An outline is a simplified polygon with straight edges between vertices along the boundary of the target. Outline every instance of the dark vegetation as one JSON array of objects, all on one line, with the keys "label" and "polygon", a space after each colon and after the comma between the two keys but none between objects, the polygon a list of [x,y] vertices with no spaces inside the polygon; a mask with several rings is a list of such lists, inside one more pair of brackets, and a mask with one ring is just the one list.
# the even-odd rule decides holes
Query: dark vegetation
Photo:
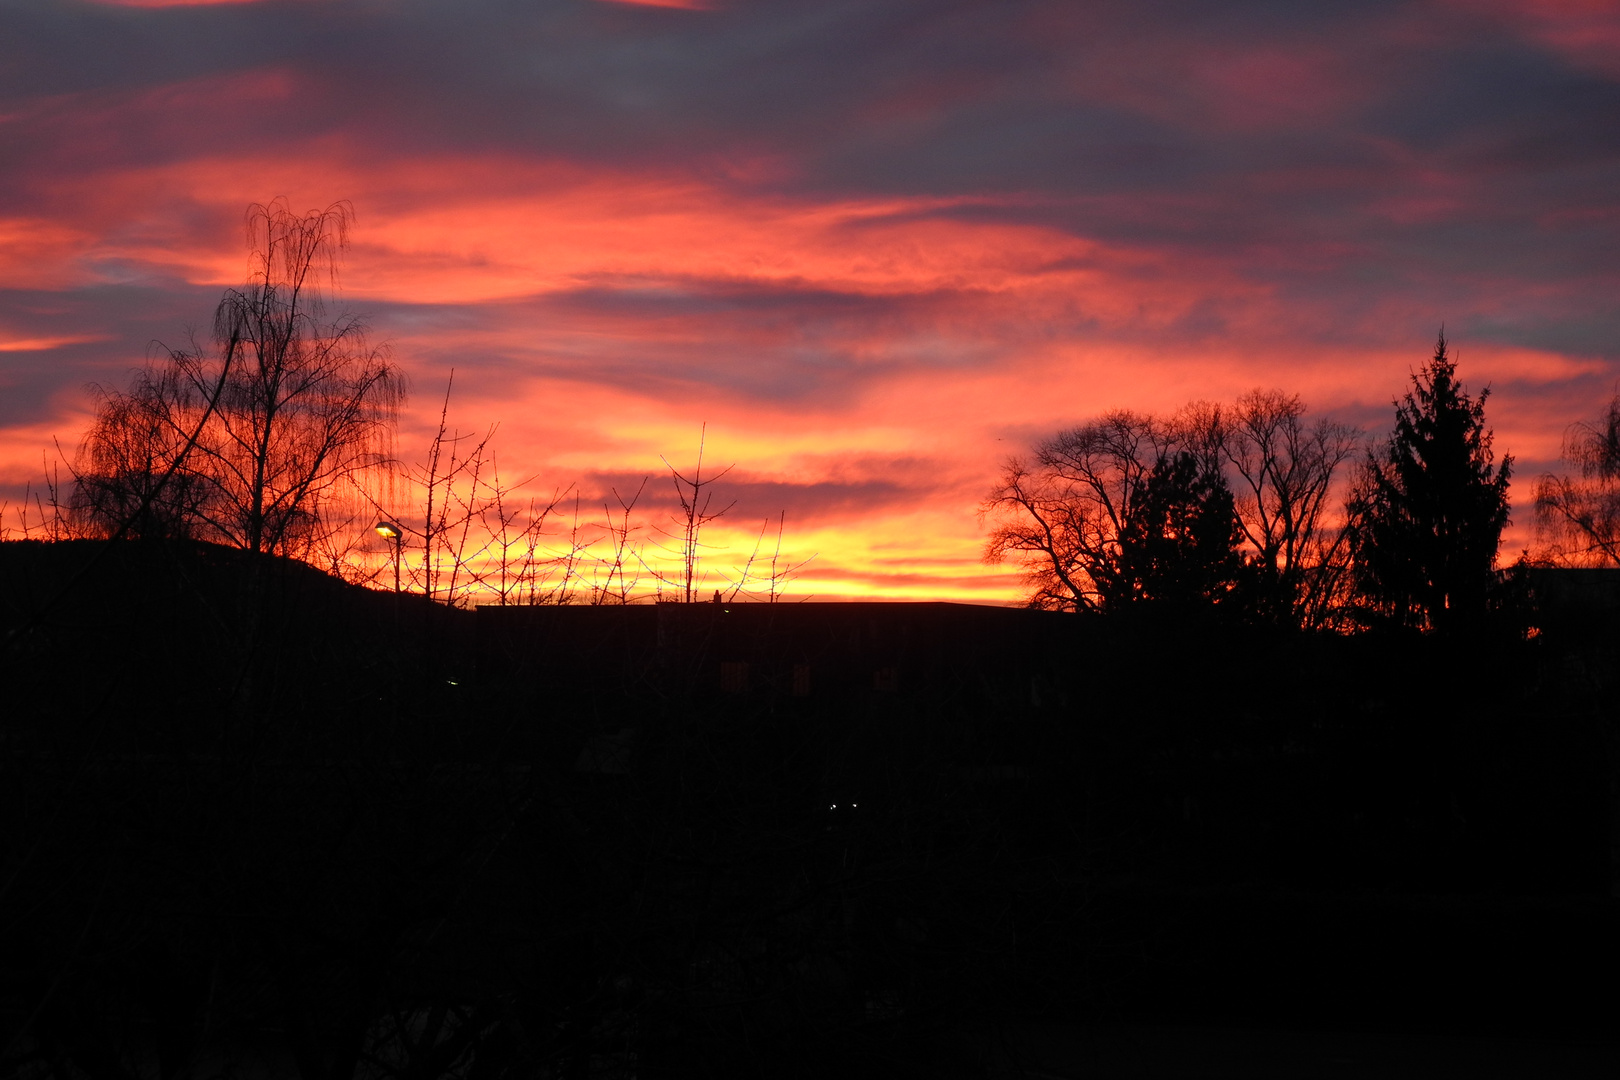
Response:
[{"label": "dark vegetation", "polygon": [[[1395,631],[1354,636],[943,605],[690,604],[459,609],[343,584],[297,562],[194,542],[124,542],[9,650],[3,772],[6,1071],[45,1077],[203,1076],[266,1064],[303,1076],[987,1075],[998,1062],[997,1025],[1036,1018],[1136,1017],[1168,1022],[1603,1037],[1610,1019],[1599,986],[1618,956],[1608,878],[1614,611],[1544,617],[1540,635],[1481,643]],[[0,544],[9,630],[94,556],[92,542]]]},{"label": "dark vegetation", "polygon": [[[1613,1018],[1601,991],[1618,963],[1615,676],[1620,593],[1600,566],[1496,565],[1510,461],[1494,462],[1483,402],[1462,390],[1443,338],[1375,447],[1278,392],[1158,418],[1118,411],[1055,437],[1007,467],[990,501],[993,556],[1025,559],[1038,611],[937,604],[757,604],[698,601],[700,531],[717,514],[711,470],[671,471],[680,500],[666,604],[635,604],[627,496],[603,577],[577,594],[544,588],[531,564],[543,512],[516,528],[478,450],[440,431],[423,474],[421,561],[396,592],[368,590],[308,564],[335,565],[342,505],[381,463],[398,377],[348,318],[329,319],[300,282],[348,223],[338,210],[300,217],[255,207],[262,272],[221,304],[213,347],[163,352],[125,392],[105,394],[60,522],[94,537],[0,542],[0,686],[0,1071],[43,1080],[120,1080],[272,1074],[324,1080],[364,1077],[999,1076],[1023,1066],[998,1035],[1018,1022],[1126,1017],[1160,1022],[1604,1039]],[[1572,479],[1543,478],[1538,491],[1551,560],[1612,559],[1613,408],[1607,425],[1571,432]],[[495,572],[452,538],[488,512]],[[466,580],[498,581],[497,604],[468,611]]]},{"label": "dark vegetation", "polygon": [[[299,559],[354,582],[411,591],[452,604],[620,604],[656,598],[691,601],[717,583],[725,594],[774,600],[807,560],[782,556],[783,514],[777,514],[775,549],[767,549],[768,519],[745,560],[716,579],[704,563],[714,552],[703,533],[735,505],[715,503],[715,484],[731,471],[704,465],[705,424],[694,464],[683,470],[663,459],[675,494],[668,522],[653,525],[635,515],[651,477],[623,495],[614,489],[582,520],[580,494],[571,484],[554,489],[549,498],[523,494],[537,479],[503,477],[493,442],[496,428],[467,433],[450,425],[450,373],[438,427],[419,460],[407,464],[394,453],[394,425],[405,396],[405,379],[384,348],[369,345],[363,317],[333,308],[338,265],[353,215],[347,202],[300,214],[281,199],[246,211],[251,279],[240,289],[229,289],[215,309],[211,339],[176,348],[153,341],[147,362],[123,389],[96,387],[95,419],[67,465],[69,482],[55,468],[14,513],[22,538],[194,539]],[[0,540],[10,531],[0,503]]]},{"label": "dark vegetation", "polygon": [[136,374],[127,391],[102,389],[95,422],[85,438],[73,473],[74,523],[104,535],[195,537],[255,551],[317,557],[331,525],[329,508],[368,472],[387,460],[394,418],[405,391],[402,376],[383,350],[368,345],[364,319],[328,310],[338,251],[345,245],[352,212],[346,203],[300,216],[282,202],[250,207],[245,218],[253,262],[249,283],[227,291],[215,311],[212,342],[182,348],[154,347],[159,356]]},{"label": "dark vegetation", "polygon": [[[1456,363],[1442,333],[1431,360],[1414,374],[1389,437],[1363,450],[1336,521],[1331,500],[1341,468],[1355,460],[1360,433],[1325,419],[1309,423],[1299,398],[1254,390],[1228,408],[1198,401],[1168,419],[1119,410],[1041,442],[1032,459],[1011,458],[982,510],[993,519],[988,560],[1018,559],[1028,574],[1032,606],[1087,612],[1117,612],[1134,607],[1221,614],[1229,621],[1343,632],[1391,623],[1422,631],[1474,633],[1512,607],[1495,574],[1502,531],[1509,520],[1510,457],[1496,465],[1483,407],[1490,390],[1472,399],[1456,379]],[[1611,481],[1620,471],[1598,465],[1595,472]]]}]

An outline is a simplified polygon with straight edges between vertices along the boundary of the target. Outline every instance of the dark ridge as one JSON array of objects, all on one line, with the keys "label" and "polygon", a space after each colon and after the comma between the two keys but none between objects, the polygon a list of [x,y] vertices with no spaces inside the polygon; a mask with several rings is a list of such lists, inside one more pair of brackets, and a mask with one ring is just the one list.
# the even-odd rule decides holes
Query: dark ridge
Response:
[{"label": "dark ridge", "polygon": [[955,604],[721,604],[453,609],[347,584],[302,564],[201,544],[127,541],[104,554],[91,543],[0,543],[0,622],[32,629],[7,641],[0,751],[0,1066],[8,1075],[172,1075],[227,1059],[328,1078],[358,1076],[358,1054],[419,1076],[990,1076],[1056,1068],[1028,1033],[1061,1029],[1071,1059],[1171,1068],[1143,1031],[1337,1032],[1480,1047],[1505,1037],[1597,1045],[1613,1037],[1603,986],[1620,959],[1613,908],[1615,607],[1577,576],[1535,578],[1535,632],[1465,642],[1406,633],[1314,636],[1200,620],[1090,617]]}]

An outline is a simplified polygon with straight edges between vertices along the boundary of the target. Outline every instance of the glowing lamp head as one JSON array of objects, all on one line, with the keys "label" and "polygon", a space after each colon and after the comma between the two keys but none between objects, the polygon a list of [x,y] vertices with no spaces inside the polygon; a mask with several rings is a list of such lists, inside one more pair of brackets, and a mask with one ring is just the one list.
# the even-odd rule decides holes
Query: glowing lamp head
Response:
[{"label": "glowing lamp head", "polygon": [[375,531],[381,536],[389,540],[395,540],[399,538],[404,534],[401,526],[386,520],[378,522],[375,526]]}]

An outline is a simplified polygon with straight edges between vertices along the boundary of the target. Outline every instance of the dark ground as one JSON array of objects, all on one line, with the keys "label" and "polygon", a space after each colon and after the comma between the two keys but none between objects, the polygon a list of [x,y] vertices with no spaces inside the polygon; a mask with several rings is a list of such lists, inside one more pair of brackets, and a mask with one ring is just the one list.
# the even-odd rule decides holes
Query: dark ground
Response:
[{"label": "dark ground", "polygon": [[1613,894],[1615,620],[1608,611],[1546,610],[1536,639],[1309,638],[1241,627],[1097,620],[946,605],[846,605],[468,613],[349,587],[299,565],[207,546],[128,543],[88,565],[93,544],[0,543],[0,611],[7,631],[0,733],[0,1072],[37,1077],[198,1076],[270,1066],[314,1080],[364,1076],[999,1076],[1190,1076],[1613,1075],[1620,916]]}]

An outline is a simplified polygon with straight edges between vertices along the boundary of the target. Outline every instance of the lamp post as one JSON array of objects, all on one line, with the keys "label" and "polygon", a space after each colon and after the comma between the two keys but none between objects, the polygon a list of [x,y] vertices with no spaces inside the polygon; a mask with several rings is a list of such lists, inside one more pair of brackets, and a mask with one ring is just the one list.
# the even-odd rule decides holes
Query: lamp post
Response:
[{"label": "lamp post", "polygon": [[384,538],[393,541],[394,547],[395,590],[396,594],[401,593],[401,572],[402,548],[404,531],[402,526],[384,518],[375,525],[375,531]]}]

